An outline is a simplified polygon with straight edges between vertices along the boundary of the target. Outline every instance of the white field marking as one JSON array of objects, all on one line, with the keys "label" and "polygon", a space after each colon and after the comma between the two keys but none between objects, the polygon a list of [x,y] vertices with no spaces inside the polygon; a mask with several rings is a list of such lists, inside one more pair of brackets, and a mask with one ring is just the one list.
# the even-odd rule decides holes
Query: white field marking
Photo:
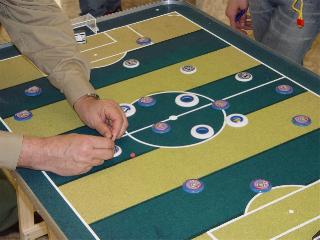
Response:
[{"label": "white field marking", "polygon": [[122,137],[124,137],[128,136],[132,134],[135,134],[136,133],[152,127],[154,125],[152,124],[147,126],[146,126],[142,128],[132,131],[130,133],[126,131],[126,135],[125,133]]},{"label": "white field marking", "polygon": [[[244,215],[245,213],[246,215],[249,211],[249,209],[254,200],[259,197],[259,196],[263,194],[264,193],[259,193],[255,195],[248,203],[245,209]],[[300,188],[305,186],[302,185],[280,185],[282,186],[272,187],[271,191],[275,189],[283,188],[292,187],[298,187]]]},{"label": "white field marking", "polygon": [[111,56],[104,57],[96,60],[91,61],[90,63],[95,63],[103,60],[117,56],[123,54],[127,54],[126,50],[125,52],[123,52],[111,55]]},{"label": "white field marking", "polygon": [[147,21],[153,19],[158,18],[163,16],[167,16],[173,13],[177,13],[175,14],[182,16],[181,14],[176,11],[171,11],[173,12],[167,12],[169,13],[162,14],[158,16],[153,17],[139,21],[132,23],[128,24],[131,25],[135,25],[139,23]]},{"label": "white field marking", "polygon": [[[175,13],[180,16],[185,17],[175,11],[172,12],[163,14],[153,17],[139,21],[122,26],[110,29],[96,34],[90,35],[87,37],[92,37],[99,34],[104,34],[110,37],[113,41],[118,42],[108,34],[106,33],[108,32],[117,29],[125,27],[129,25],[132,25],[147,21],[149,21],[149,20],[165,16],[170,14]],[[104,44],[99,46],[98,46],[84,50],[81,52],[92,50],[106,45]],[[21,54],[11,57],[0,60],[0,62],[3,61],[9,60],[9,59],[21,56]],[[130,51],[132,51],[131,49]]]},{"label": "white field marking", "polygon": [[102,33],[108,37],[113,41],[105,44],[104,44],[91,48],[80,51],[81,52],[85,52],[93,50],[99,48],[113,44],[117,42],[119,41],[117,41],[108,34],[106,33]]},{"label": "white field marking", "polygon": [[306,90],[310,92],[318,97],[320,97],[320,95],[319,95],[313,91],[304,86],[299,83],[298,83],[294,80],[290,78],[284,74],[273,68],[260,60],[256,58],[244,51],[237,47],[221,37],[211,32],[205,28],[194,22],[188,18],[181,14],[179,14],[183,17],[205,31],[219,39],[224,42],[235,48],[246,55],[262,64],[268,68],[272,70],[282,76],[285,77],[297,85],[298,85]]},{"label": "white field marking", "polygon": [[[127,133],[121,137],[125,137],[128,136],[141,144],[145,145],[158,148],[184,148],[193,146],[201,144],[210,140],[214,138],[220,134],[226,125],[226,113],[223,109],[222,112],[224,116],[224,121],[222,126],[217,133],[215,133],[212,137],[196,143],[188,145],[178,146],[170,146],[156,145],[145,142],[134,137],[132,134],[142,131],[149,128],[153,126],[153,124],[131,132],[125,132]],[[147,96],[151,96],[160,94],[171,93],[180,93],[193,94],[204,98],[210,101],[211,102],[215,101],[214,100],[206,96],[199,94],[190,92],[176,91],[165,91],[163,92],[155,93],[147,95]],[[181,116],[191,113],[211,105],[211,103],[199,107],[195,109],[176,115],[177,119]],[[170,116],[166,119],[161,121],[161,122],[165,122],[170,121]],[[136,102],[139,100],[137,100],[131,103],[132,105]]]},{"label": "white field marking", "polygon": [[[225,100],[230,99],[248,92],[252,91],[256,89],[267,85],[280,80],[283,79],[284,79],[284,77],[280,77],[280,78],[273,80],[267,83],[262,84],[244,91],[238,93],[224,98],[222,99]],[[209,103],[204,105],[181,114],[177,115],[177,117],[179,117],[188,114],[206,107],[211,106],[212,103]],[[133,134],[144,130],[153,126],[151,125],[135,130],[129,133],[127,132],[121,137],[125,137],[131,134]],[[167,121],[171,119],[169,118],[165,120],[163,121]],[[205,97],[205,98],[209,99],[213,101],[212,99]],[[154,95],[156,94],[151,94],[147,96]],[[172,91],[170,92],[174,92],[176,91]],[[133,103],[136,102],[135,100]],[[165,93],[167,92],[162,92]],[[187,93],[189,92],[184,92]],[[155,93],[158,94],[160,93]],[[191,93],[194,94],[196,93]],[[176,92],[178,92],[177,90]]]},{"label": "white field marking", "polygon": [[[296,84],[305,89],[311,92],[317,96],[319,96],[319,95],[300,84],[283,74],[267,65],[266,64],[250,55],[237,47],[231,44],[227,41],[218,36],[196,23],[179,13],[175,11],[168,13],[164,14],[154,17],[132,23],[129,25],[132,25],[152,19],[167,15],[171,16],[169,15],[176,12],[177,16],[181,16],[183,17],[197,26],[218,38],[219,39],[227,43],[240,51],[245,54],[259,62],[278,73],[279,74],[287,78]],[[0,120],[11,133],[12,131],[8,125],[4,122],[2,118],[0,116]],[[58,192],[72,209],[74,209],[71,204],[67,202],[66,198],[64,197],[60,191],[58,191]],[[47,177],[50,183],[57,189],[57,187],[48,175],[46,174]],[[0,60],[0,61],[4,61],[13,58],[21,56],[21,54],[15,56]],[[121,26],[116,28],[110,29],[106,31],[98,33],[99,34],[105,33],[105,32],[120,28],[125,26]],[[212,239],[217,239],[210,233],[211,229],[209,232],[208,230],[208,235],[212,237]],[[116,54],[110,57],[116,56],[127,52],[121,52],[123,53]],[[142,47],[140,47],[130,50],[131,51],[141,48]],[[93,234],[95,235],[95,232],[90,232]],[[90,37],[95,35],[91,35],[87,37]],[[78,215],[76,216],[80,217],[82,216]],[[95,62],[100,60],[95,60],[97,61],[92,61]],[[104,59],[99,59],[102,60]],[[95,238],[98,239],[100,238]]]},{"label": "white field marking", "polygon": [[209,231],[206,232],[212,240],[218,240],[218,238],[217,238]]},{"label": "white field marking", "polygon": [[318,180],[314,182],[297,190],[290,192],[290,193],[283,196],[257,208],[247,214],[244,214],[225,223],[212,229],[207,232],[209,232],[214,233],[212,232],[220,229],[228,225],[252,214],[262,210],[265,208],[270,206],[287,198],[299,192],[303,191],[308,188],[312,187],[312,186],[320,183],[320,180]]},{"label": "white field marking", "polygon": [[41,171],[43,174],[51,184],[54,188],[56,190],[66,203],[71,209],[83,224],[96,240],[98,240],[100,239],[89,225],[85,221],[75,208],[72,205],[60,190],[53,181],[47,174],[45,171]]},{"label": "white field marking", "polygon": [[[104,34],[106,35],[115,42],[117,42],[117,40],[116,40],[107,33],[110,32],[114,30],[122,28],[127,27],[130,25],[132,25],[147,21],[149,21],[149,20],[165,16],[170,14],[171,13],[167,13],[165,14],[164,14],[154,17],[139,21],[122,26],[110,29],[93,35],[87,36],[89,37],[96,36],[94,35]],[[90,48],[83,51],[88,51],[102,47],[106,45],[109,45],[110,43],[101,45],[91,48]],[[181,16],[180,14],[175,11],[173,12]],[[139,33],[135,31],[138,34],[140,34]],[[133,50],[129,50],[127,51],[131,51]],[[135,30],[131,29],[132,30],[134,31]]]},{"label": "white field marking", "polygon": [[17,55],[3,59],[0,60],[0,62],[3,61],[9,60],[13,58],[16,58],[23,55],[20,54],[18,55]]},{"label": "white field marking", "polygon": [[107,33],[112,31],[110,30],[107,31],[104,31],[103,34],[110,38],[112,40],[114,41],[112,42],[119,42],[117,40],[113,38],[110,34]]},{"label": "white field marking", "polygon": [[[81,216],[68,200],[66,198],[64,195],[56,185],[53,181],[47,174],[45,171],[41,171],[44,176],[46,177],[49,182],[63,199],[66,203],[76,215],[96,240],[98,240],[100,239],[92,229],[84,220]],[[0,120],[10,133],[12,131],[9,127],[0,116]]]},{"label": "white field marking", "polygon": [[295,231],[296,230],[301,228],[315,221],[320,220],[320,215],[318,215],[318,216],[311,219],[290,229],[270,239],[271,240],[275,240],[280,238],[290,233]]},{"label": "white field marking", "polygon": [[267,85],[280,80],[285,78],[286,77],[282,77],[278,78],[274,80],[268,82],[257,86],[246,90],[233,95],[229,96],[225,98],[223,98],[223,100],[227,100],[232,98],[243,94],[251,91],[256,89]]},{"label": "white field marking", "polygon": [[127,54],[127,52],[125,52],[121,58],[114,61],[110,63],[104,65],[100,65],[96,67],[92,67],[92,69],[94,69],[104,67],[109,66],[118,62],[125,58],[125,57]]},{"label": "white field marking", "polygon": [[152,45],[152,43],[149,44],[145,46],[141,46],[131,49],[127,51],[119,52],[121,53],[114,54],[110,56],[105,57],[95,60],[94,60],[89,63],[93,63],[106,59],[119,55],[123,54],[127,54],[127,53],[141,48],[145,48],[144,47]]},{"label": "white field marking", "polygon": [[114,42],[108,42],[110,43],[103,44],[96,47],[92,47],[94,48],[87,49],[80,51],[81,53],[89,51],[102,47],[110,45],[116,43]]},{"label": "white field marking", "polygon": [[131,27],[129,26],[131,25],[127,25],[127,29],[128,28],[139,36],[142,37],[144,36],[137,31]]},{"label": "white field marking", "polygon": [[319,215],[315,217],[310,219],[309,220],[294,227],[289,229],[286,231],[270,239],[271,240],[275,240],[280,238],[290,233],[311,223],[320,219],[320,216]]},{"label": "white field marking", "polygon": [[11,129],[1,117],[0,118],[0,122],[2,122],[2,123],[5,127],[5,129],[6,127],[8,131],[12,133],[13,131]]}]

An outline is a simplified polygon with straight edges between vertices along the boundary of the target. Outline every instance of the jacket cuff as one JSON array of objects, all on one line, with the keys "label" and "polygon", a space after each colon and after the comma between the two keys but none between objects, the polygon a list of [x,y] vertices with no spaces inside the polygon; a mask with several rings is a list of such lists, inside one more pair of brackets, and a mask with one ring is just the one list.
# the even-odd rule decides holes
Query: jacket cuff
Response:
[{"label": "jacket cuff", "polygon": [[73,107],[76,101],[81,97],[88,94],[93,94],[97,93],[89,81],[87,76],[86,75],[83,71],[78,71],[76,70],[72,71],[68,70],[70,71],[54,73],[49,76],[48,75],[49,80],[54,80],[55,82],[59,82],[59,88],[60,90],[65,96],[70,105]]},{"label": "jacket cuff", "polygon": [[77,81],[76,81],[72,83],[71,81],[66,84],[63,89],[63,92],[67,100],[72,107],[73,107],[77,100],[83,96],[89,94],[95,94],[96,92],[95,90],[89,82],[85,80],[81,81],[83,82]]},{"label": "jacket cuff", "polygon": [[17,165],[22,147],[23,136],[21,135],[11,133],[2,131],[0,131],[0,152],[5,154],[1,154],[0,159],[0,167],[1,167],[14,170],[17,166]]}]

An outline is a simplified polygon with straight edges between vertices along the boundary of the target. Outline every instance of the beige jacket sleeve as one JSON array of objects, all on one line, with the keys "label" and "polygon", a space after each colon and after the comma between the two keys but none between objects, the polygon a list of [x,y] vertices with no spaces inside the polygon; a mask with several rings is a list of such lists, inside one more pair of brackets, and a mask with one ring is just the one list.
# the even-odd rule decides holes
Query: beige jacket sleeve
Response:
[{"label": "beige jacket sleeve", "polygon": [[[73,105],[78,98],[89,93],[96,93],[89,81],[90,70],[85,60],[81,57],[76,43],[74,37],[70,22],[67,17],[61,10],[53,0],[0,0],[0,21],[8,32],[13,43],[18,47],[20,51],[35,63],[41,71],[47,74],[50,82],[62,92],[64,93],[69,103]],[[0,132],[0,167],[15,168],[16,164],[21,148],[21,136]]]},{"label": "beige jacket sleeve", "polygon": [[2,167],[10,169],[14,169],[16,168],[20,152],[20,150],[22,146],[22,141],[23,137],[20,135],[15,134],[7,132],[0,131],[0,149],[1,153],[0,158],[0,168]]}]

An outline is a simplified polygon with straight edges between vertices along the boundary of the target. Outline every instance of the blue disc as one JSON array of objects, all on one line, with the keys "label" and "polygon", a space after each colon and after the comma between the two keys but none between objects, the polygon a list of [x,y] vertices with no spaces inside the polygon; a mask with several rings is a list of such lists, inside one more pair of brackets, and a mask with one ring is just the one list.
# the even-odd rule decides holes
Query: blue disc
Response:
[{"label": "blue disc", "polygon": [[224,100],[217,100],[212,103],[212,108],[216,110],[224,110],[228,109],[230,105],[229,105],[228,101]]},{"label": "blue disc", "polygon": [[298,126],[299,126],[303,127],[308,126],[310,125],[312,121],[311,120],[308,116],[304,115],[297,115],[292,118],[292,123]]},{"label": "blue disc", "polygon": [[194,97],[189,95],[185,95],[180,98],[180,99],[182,102],[189,103],[193,101],[194,99]]},{"label": "blue disc", "polygon": [[280,94],[286,95],[294,93],[293,92],[293,88],[289,85],[278,85],[276,88],[276,92]]},{"label": "blue disc", "polygon": [[152,129],[155,133],[166,133],[170,131],[171,130],[171,126],[168,123],[164,122],[159,122],[155,124],[153,124]]},{"label": "blue disc", "polygon": [[197,179],[188,179],[183,183],[182,187],[185,192],[195,194],[202,192],[204,189],[204,183]]},{"label": "blue disc", "polygon": [[42,93],[42,89],[41,88],[36,86],[33,86],[29,88],[24,91],[25,95],[27,96],[31,96],[31,97],[40,95]]},{"label": "blue disc", "polygon": [[199,134],[207,134],[209,131],[209,129],[205,127],[200,127],[196,129],[196,132]]},{"label": "blue disc", "polygon": [[263,179],[256,179],[252,181],[251,181],[250,185],[250,189],[254,192],[258,193],[262,193],[269,192],[272,188],[271,182]]},{"label": "blue disc", "polygon": [[17,121],[24,121],[28,120],[32,118],[32,113],[30,111],[24,110],[20,112],[19,112],[14,115],[14,119]]},{"label": "blue disc", "polygon": [[147,97],[143,97],[138,100],[138,105],[144,107],[148,107],[152,106],[156,104],[156,100],[152,97],[148,96]]},{"label": "blue disc", "polygon": [[141,37],[137,39],[136,42],[137,44],[142,45],[147,45],[151,43],[151,38],[147,37]]}]

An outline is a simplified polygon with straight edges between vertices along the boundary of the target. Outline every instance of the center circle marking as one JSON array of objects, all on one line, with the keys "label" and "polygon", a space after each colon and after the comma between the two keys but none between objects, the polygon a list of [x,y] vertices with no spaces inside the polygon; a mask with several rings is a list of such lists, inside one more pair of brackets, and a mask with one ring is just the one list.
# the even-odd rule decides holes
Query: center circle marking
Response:
[{"label": "center circle marking", "polygon": [[[218,126],[210,126],[214,129],[214,134],[208,138],[198,139],[194,138],[190,133],[191,128],[187,127],[178,129],[183,131],[182,135],[186,135],[181,138],[181,144],[179,144],[179,135],[177,135],[177,138],[173,137],[169,140],[174,139],[175,143],[173,145],[165,144],[166,142],[160,139],[166,139],[166,136],[170,134],[177,134],[173,126],[171,131],[162,135],[141,135],[136,133],[145,132],[147,134],[153,131],[148,131],[148,129],[152,127],[152,123],[150,126],[146,126],[135,129],[126,132],[127,136],[136,141],[142,144],[153,147],[160,148],[182,148],[189,147],[201,144],[206,142],[212,139],[220,134],[226,125],[226,112],[223,110],[219,111],[216,111],[217,116],[221,121],[218,120]],[[199,94],[190,92],[174,91],[169,91],[165,92],[153,93],[144,97],[151,97],[157,100],[158,107],[163,99],[173,98],[172,104],[177,107],[181,112],[181,107],[175,103],[175,99],[179,96],[182,101],[191,102],[196,98],[199,103],[202,102],[202,104],[198,104],[191,109],[186,107],[185,110],[178,114],[171,115],[166,119],[158,119],[155,121],[162,122],[168,122],[170,125],[170,121],[176,121],[183,117],[183,118],[188,117],[189,114],[196,114],[197,111],[208,108],[208,111],[213,111],[211,107],[212,103],[214,100],[206,96]],[[200,128],[196,129],[202,133],[199,133],[205,135],[201,132],[209,131],[207,128]],[[138,99],[131,103],[132,105],[137,106],[139,99]],[[208,118],[204,118],[204,122],[202,125],[208,124]],[[168,109],[164,103],[164,109]],[[213,123],[212,121],[212,125],[216,125],[217,122]],[[193,126],[197,125],[196,121]],[[185,119],[181,121],[187,122]],[[193,140],[185,140],[189,138]],[[136,114],[139,114],[138,109]],[[167,93],[168,97],[162,95],[166,95]],[[186,134],[188,131],[188,137]],[[152,107],[148,109],[149,111]]]}]

